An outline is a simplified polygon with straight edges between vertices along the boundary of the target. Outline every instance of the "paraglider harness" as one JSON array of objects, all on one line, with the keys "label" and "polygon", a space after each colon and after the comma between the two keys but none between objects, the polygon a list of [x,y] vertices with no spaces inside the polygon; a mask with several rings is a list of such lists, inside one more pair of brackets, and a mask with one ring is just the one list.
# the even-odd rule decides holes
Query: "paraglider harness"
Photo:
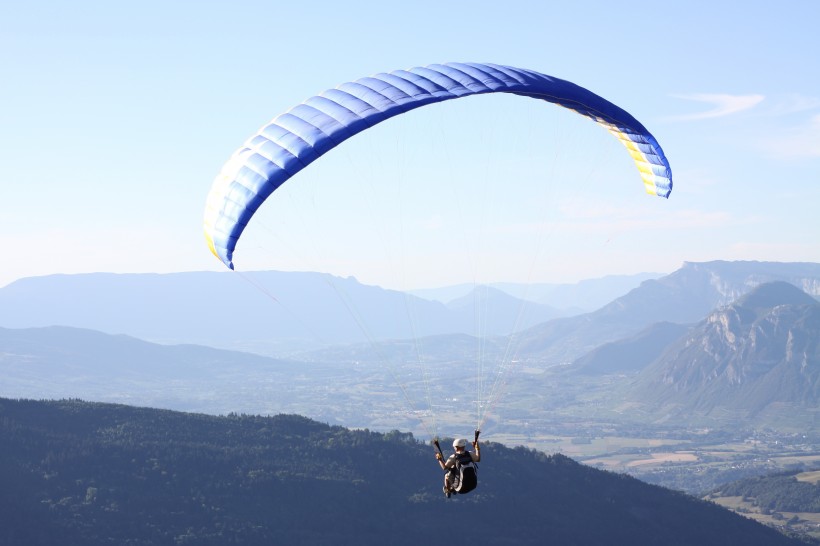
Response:
[{"label": "paraglider harness", "polygon": [[[452,478],[453,493],[464,494],[474,490],[477,486],[477,474],[478,466],[472,459],[471,453],[465,450],[461,453],[456,452],[453,456],[456,460],[455,465],[448,470]],[[440,454],[442,452],[440,446],[436,438],[434,444]],[[477,443],[480,431],[475,430],[475,442]]]}]

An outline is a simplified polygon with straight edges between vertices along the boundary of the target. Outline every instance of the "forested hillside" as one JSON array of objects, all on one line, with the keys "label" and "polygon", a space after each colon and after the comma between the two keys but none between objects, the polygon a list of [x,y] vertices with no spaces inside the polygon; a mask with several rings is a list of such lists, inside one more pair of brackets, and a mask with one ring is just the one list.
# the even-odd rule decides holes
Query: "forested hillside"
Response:
[{"label": "forested hillside", "polygon": [[619,475],[583,466],[561,455],[550,456],[523,448],[510,449],[491,442],[483,446],[479,488],[469,495],[446,500],[441,492],[441,476],[430,446],[399,432],[384,434],[333,427],[288,414],[272,417],[233,415],[221,417],[75,401],[41,402],[0,400],[0,511],[3,515],[0,544],[50,544],[73,545],[118,544],[419,544],[430,540],[458,538],[474,544],[743,545],[785,545],[799,542],[708,502]]},{"label": "forested hillside", "polygon": [[753,477],[726,484],[711,492],[711,495],[734,496],[755,499],[755,504],[765,510],[771,511],[786,512],[820,513],[820,484],[799,480],[794,473],[782,473],[774,475]]},{"label": "forested hillside", "polygon": [[806,472],[787,472],[748,478],[724,484],[710,492],[707,498],[725,507],[765,524],[786,530],[791,534],[804,537],[808,540],[820,541],[820,470]]}]

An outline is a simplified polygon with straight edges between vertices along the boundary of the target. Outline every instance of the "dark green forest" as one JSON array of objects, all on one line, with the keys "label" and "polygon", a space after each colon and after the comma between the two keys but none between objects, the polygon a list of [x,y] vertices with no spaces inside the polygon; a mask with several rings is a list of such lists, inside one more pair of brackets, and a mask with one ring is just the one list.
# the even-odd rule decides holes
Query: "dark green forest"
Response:
[{"label": "dark green forest", "polygon": [[247,415],[212,416],[78,401],[33,401],[0,399],[0,544],[122,545],[233,544],[417,544],[433,540],[466,540],[474,544],[639,545],[785,545],[802,543],[708,502],[620,475],[589,468],[561,455],[549,455],[521,447],[511,449],[492,442],[483,443],[478,490],[447,500],[441,492],[442,474],[434,458],[432,447],[403,432],[381,433],[330,426],[293,415],[266,417]]},{"label": "dark green forest", "polygon": [[759,507],[768,511],[787,512],[820,512],[820,486],[812,483],[798,481],[793,472],[766,476],[760,476],[739,480],[722,486],[711,493],[726,496],[739,496],[747,498],[753,498]]}]

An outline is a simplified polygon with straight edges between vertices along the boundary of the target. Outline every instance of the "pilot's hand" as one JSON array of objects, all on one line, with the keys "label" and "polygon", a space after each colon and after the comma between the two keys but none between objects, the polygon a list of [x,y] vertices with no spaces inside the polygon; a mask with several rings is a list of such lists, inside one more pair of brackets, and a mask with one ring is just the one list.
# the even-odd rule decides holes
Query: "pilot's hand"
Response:
[{"label": "pilot's hand", "polygon": [[443,461],[443,457],[441,453],[436,453],[435,455],[437,460],[441,461],[442,459]]}]

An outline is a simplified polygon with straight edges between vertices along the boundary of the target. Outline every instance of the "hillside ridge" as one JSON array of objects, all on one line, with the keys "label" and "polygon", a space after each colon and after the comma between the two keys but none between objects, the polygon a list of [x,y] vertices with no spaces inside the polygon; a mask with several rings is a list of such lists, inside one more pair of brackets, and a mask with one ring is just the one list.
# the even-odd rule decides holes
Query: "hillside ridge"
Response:
[{"label": "hillside ridge", "polygon": [[695,545],[787,546],[800,543],[706,501],[581,465],[562,455],[550,455],[524,448],[511,449],[492,442],[483,443],[478,489],[465,497],[446,500],[441,492],[441,477],[431,447],[400,431],[385,434],[329,426],[293,414],[268,417],[232,414],[220,417],[79,401],[33,401],[0,399],[0,483],[0,504],[6,524],[0,527],[0,544],[153,544],[189,541],[198,544],[266,544],[272,541],[291,544],[383,544],[386,535],[392,544],[416,544],[433,536],[452,533],[454,519],[459,521],[459,535],[463,540],[497,544],[522,544]]}]

